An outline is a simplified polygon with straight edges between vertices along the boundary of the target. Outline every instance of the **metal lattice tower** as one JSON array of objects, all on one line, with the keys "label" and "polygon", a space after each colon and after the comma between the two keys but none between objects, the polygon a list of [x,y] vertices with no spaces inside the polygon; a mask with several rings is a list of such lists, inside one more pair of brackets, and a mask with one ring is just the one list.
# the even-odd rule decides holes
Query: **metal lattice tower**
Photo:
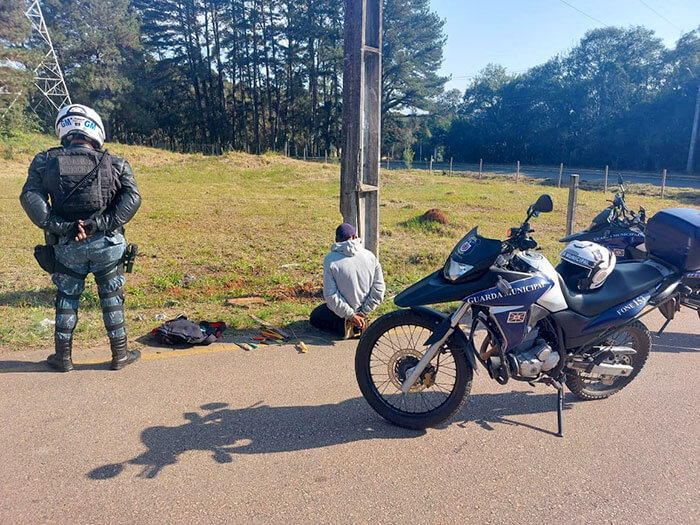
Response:
[{"label": "metal lattice tower", "polygon": [[[24,14],[31,22],[33,33],[39,36],[48,49],[34,71],[34,84],[41,96],[37,96],[32,102],[31,109],[37,113],[43,105],[48,105],[47,109],[52,113],[71,103],[70,97],[47,26],[38,0],[32,0]],[[3,116],[9,111],[22,92],[15,94],[15,98],[5,110]]]}]

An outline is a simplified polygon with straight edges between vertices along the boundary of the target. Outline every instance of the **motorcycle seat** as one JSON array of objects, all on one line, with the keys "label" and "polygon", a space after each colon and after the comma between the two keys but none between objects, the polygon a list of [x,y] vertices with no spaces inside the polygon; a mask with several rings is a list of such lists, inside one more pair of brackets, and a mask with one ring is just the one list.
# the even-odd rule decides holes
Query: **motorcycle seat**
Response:
[{"label": "motorcycle seat", "polygon": [[663,280],[664,276],[658,268],[653,265],[638,261],[619,262],[600,288],[582,293],[576,288],[576,284],[566,279],[566,275],[558,273],[562,291],[569,309],[586,317],[594,317],[619,304],[631,299],[652,288]]}]

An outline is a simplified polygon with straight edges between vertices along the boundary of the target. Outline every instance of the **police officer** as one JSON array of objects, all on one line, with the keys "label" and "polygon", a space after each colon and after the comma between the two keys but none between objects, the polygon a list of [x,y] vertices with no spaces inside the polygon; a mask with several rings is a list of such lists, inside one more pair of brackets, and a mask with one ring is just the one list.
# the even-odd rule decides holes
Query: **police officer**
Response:
[{"label": "police officer", "polygon": [[73,333],[77,323],[79,299],[84,289],[87,273],[94,274],[112,354],[111,369],[117,370],[139,359],[140,351],[128,351],[125,325],[122,262],[126,247],[123,226],[137,213],[141,200],[132,169],[128,162],[101,149],[106,138],[101,117],[92,109],[82,105],[70,105],[61,109],[54,124],[62,146],[37,154],[30,165],[27,179],[20,197],[21,204],[33,223],[44,230],[47,245],[53,245],[55,256],[52,279],[57,288],[55,307],[55,353],[46,360],[53,369],[65,372],[73,369],[71,354]]}]

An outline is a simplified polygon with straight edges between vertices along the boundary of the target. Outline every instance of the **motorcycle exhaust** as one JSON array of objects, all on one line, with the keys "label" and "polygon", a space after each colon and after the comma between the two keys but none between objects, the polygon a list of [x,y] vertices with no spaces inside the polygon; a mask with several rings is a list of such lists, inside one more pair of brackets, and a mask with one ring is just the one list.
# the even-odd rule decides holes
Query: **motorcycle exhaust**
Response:
[{"label": "motorcycle exhaust", "polygon": [[611,376],[627,376],[631,375],[633,371],[633,367],[629,365],[619,364],[611,364],[603,363],[599,364],[576,361],[567,365],[568,368],[580,370],[591,374]]}]

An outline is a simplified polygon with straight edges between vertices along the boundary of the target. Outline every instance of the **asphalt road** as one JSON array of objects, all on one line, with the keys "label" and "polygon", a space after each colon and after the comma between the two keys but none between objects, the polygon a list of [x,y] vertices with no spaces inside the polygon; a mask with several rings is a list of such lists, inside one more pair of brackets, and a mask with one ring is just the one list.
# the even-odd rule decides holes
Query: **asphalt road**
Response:
[{"label": "asphalt road", "polygon": [[[142,362],[118,372],[107,371],[105,364],[94,364],[106,357],[106,351],[77,352],[77,360],[85,363],[69,374],[49,373],[41,361],[47,352],[21,351],[0,356],[0,479],[0,523],[377,523],[414,522],[522,523],[533,522],[586,523],[700,523],[700,383],[700,320],[689,310],[671,324],[666,335],[654,339],[655,347],[641,375],[622,392],[605,401],[577,402],[569,392],[565,400],[565,437],[556,438],[555,391],[514,382],[500,387],[481,372],[475,378],[471,399],[453,421],[441,428],[420,432],[406,431],[383,422],[360,397],[353,370],[354,342],[311,347],[305,355],[288,346],[246,352],[222,345],[181,352],[149,353]],[[662,319],[655,315],[647,323],[658,329]]]}]

